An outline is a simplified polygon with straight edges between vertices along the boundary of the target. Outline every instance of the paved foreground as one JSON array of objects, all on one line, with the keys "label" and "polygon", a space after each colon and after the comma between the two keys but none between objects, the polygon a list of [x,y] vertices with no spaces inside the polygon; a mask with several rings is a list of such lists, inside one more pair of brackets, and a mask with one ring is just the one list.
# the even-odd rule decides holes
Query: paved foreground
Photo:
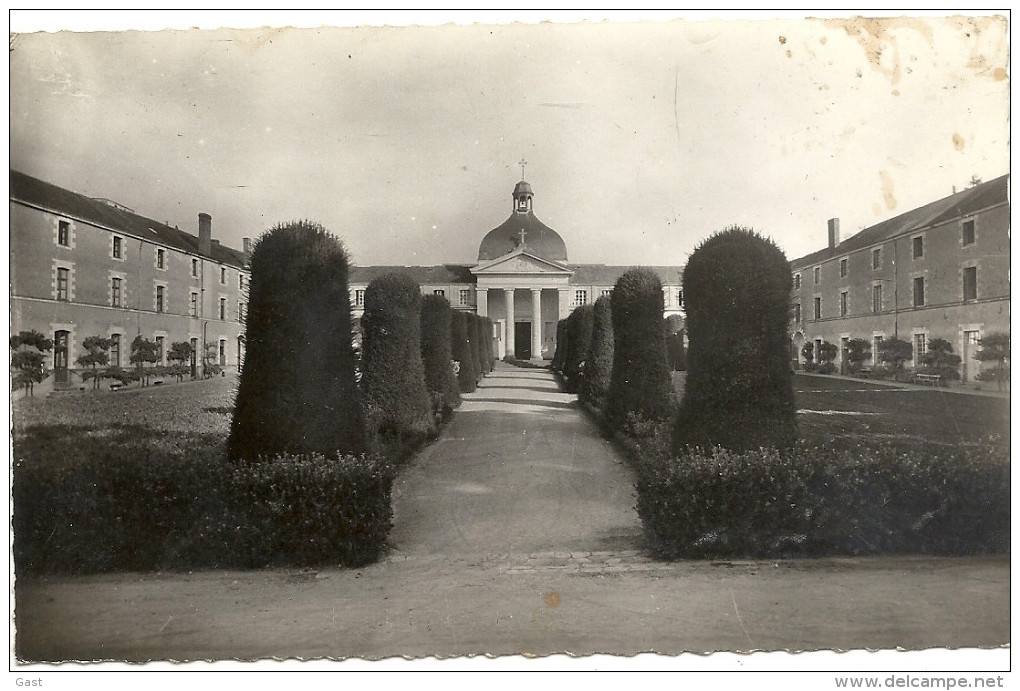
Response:
[{"label": "paved foreground", "polygon": [[17,584],[17,655],[26,660],[161,660],[494,655],[508,654],[681,652],[1002,646],[1009,642],[1009,557],[974,559],[891,558],[659,563],[644,554],[630,471],[546,371],[501,367],[468,397],[440,440],[424,451],[399,477],[394,492],[395,525],[387,558],[364,569],[220,571],[185,574],[125,574],[35,580]]}]

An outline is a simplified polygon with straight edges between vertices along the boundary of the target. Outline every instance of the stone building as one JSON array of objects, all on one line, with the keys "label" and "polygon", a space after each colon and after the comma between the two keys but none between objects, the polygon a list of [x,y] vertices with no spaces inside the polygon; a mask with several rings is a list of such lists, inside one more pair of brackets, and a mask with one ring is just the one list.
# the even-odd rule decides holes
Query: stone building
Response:
[{"label": "stone building", "polygon": [[[356,319],[363,314],[364,291],[370,281],[377,276],[392,271],[406,272],[417,280],[425,294],[436,293],[447,297],[453,308],[476,313],[493,319],[496,351],[500,359],[509,353],[520,359],[550,359],[555,351],[557,322],[578,306],[595,302],[600,296],[610,292],[621,274],[631,267],[599,264],[569,264],[566,244],[560,235],[537,218],[533,210],[534,193],[530,184],[522,179],[513,189],[511,214],[504,222],[486,233],[480,241],[477,264],[412,267],[382,266],[352,267],[350,278],[351,299]],[[655,266],[650,268],[658,274],[663,284],[664,316],[682,313],[681,279],[682,266]]]},{"label": "stone building", "polygon": [[244,253],[221,245],[212,237],[211,216],[199,213],[197,236],[140,215],[116,202],[84,196],[12,170],[9,189],[11,333],[36,330],[55,342],[47,368],[54,371],[49,381],[57,388],[77,388],[81,383],[74,372],[76,358],[84,353],[81,343],[89,336],[105,336],[115,341],[110,354],[111,365],[128,368],[131,342],[138,334],[158,344],[161,364],[167,364],[166,355],[172,342],[188,342],[193,346],[192,373],[200,377],[206,361],[228,368],[237,368],[243,356],[242,325],[248,276]]},{"label": "stone building", "polygon": [[792,261],[793,283],[792,341],[800,364],[804,362],[801,350],[805,343],[815,343],[815,354],[822,341],[837,345],[839,354],[835,364],[845,372],[847,343],[856,337],[871,343],[871,366],[879,344],[883,339],[898,338],[913,344],[913,367],[934,337],[948,341],[961,359],[961,380],[970,382],[981,369],[975,357],[982,335],[1010,331],[1010,246],[1009,237],[1008,176],[1001,176],[864,229],[846,240],[840,240],[838,218],[828,221],[828,247]]}]

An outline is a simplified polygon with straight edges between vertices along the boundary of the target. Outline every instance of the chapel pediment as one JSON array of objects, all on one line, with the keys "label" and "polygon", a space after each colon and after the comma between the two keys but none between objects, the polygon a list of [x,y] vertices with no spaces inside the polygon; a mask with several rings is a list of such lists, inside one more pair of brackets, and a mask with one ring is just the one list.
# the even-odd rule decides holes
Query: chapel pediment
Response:
[{"label": "chapel pediment", "polygon": [[476,275],[534,274],[555,275],[572,275],[573,271],[564,265],[531,253],[524,249],[519,248],[507,254],[472,268],[471,272]]}]

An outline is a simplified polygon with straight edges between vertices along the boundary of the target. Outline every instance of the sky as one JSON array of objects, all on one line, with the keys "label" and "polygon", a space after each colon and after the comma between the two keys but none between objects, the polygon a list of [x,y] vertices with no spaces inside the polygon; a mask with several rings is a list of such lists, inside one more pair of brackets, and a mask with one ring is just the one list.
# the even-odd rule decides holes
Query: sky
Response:
[{"label": "sky", "polygon": [[604,13],[481,12],[396,14],[316,13],[45,13],[11,11],[10,167],[86,195],[112,199],[144,215],[196,233],[199,211],[213,215],[213,237],[234,248],[281,222],[310,218],[343,238],[355,264],[419,265],[475,262],[481,237],[511,214],[511,195],[525,159],[536,215],[565,239],[570,263],[682,265],[700,241],[733,224],[751,227],[775,240],[791,260],[825,246],[827,218],[839,218],[843,236],[966,187],[973,176],[986,180],[1008,173],[1008,30],[1002,18],[919,15],[868,20],[815,12],[816,19],[758,14]]}]

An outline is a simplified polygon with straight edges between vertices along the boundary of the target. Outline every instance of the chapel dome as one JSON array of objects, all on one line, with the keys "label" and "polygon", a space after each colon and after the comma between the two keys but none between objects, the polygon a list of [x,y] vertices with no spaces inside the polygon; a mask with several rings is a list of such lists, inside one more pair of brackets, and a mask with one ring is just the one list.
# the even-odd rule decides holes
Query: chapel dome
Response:
[{"label": "chapel dome", "polygon": [[505,255],[517,249],[521,243],[523,230],[523,241],[525,249],[543,258],[562,262],[567,260],[566,246],[559,234],[536,218],[532,210],[533,191],[529,183],[523,180],[516,184],[513,193],[513,209],[509,218],[500,225],[487,233],[480,244],[478,261],[489,261]]}]

